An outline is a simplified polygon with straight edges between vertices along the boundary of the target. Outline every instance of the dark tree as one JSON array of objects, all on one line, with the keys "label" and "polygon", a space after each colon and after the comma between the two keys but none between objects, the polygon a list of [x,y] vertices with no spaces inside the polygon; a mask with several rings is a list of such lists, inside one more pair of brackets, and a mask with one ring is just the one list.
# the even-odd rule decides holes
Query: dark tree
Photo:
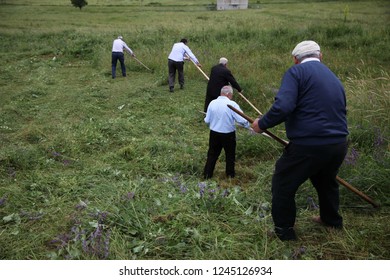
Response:
[{"label": "dark tree", "polygon": [[81,10],[84,6],[88,5],[88,2],[84,0],[71,0],[71,2],[74,7],[78,7]]}]

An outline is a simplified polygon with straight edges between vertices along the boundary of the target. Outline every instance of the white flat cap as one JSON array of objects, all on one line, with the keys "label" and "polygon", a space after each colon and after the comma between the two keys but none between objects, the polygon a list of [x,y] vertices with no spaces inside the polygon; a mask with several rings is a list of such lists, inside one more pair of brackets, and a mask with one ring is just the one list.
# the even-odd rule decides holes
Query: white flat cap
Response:
[{"label": "white flat cap", "polygon": [[295,57],[301,57],[318,52],[319,50],[320,52],[320,47],[316,42],[309,40],[305,41],[303,41],[296,45],[296,46],[292,52],[292,55]]}]

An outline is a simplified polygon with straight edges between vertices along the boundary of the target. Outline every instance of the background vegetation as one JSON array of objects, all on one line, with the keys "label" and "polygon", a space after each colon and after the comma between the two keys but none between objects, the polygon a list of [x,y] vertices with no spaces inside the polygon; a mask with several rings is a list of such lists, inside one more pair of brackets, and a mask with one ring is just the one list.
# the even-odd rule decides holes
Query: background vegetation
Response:
[{"label": "background vegetation", "polygon": [[[4,1],[0,4],[0,143],[0,259],[389,259],[389,165],[389,92],[390,38],[388,1],[250,1],[252,9],[236,11],[212,11],[209,1],[90,1],[81,11],[73,7],[69,1]],[[167,57],[172,45],[183,37],[188,37],[190,47],[201,62],[206,74],[222,55],[229,59],[229,65],[244,90],[244,95],[264,113],[271,105],[283,74],[292,64],[291,50],[300,41],[310,39],[317,41],[322,47],[325,63],[340,77],[347,91],[350,149],[339,175],[382,205],[377,210],[341,185],[341,212],[345,220],[345,229],[334,232],[311,223],[310,218],[318,213],[316,194],[308,182],[297,193],[297,231],[300,241],[283,243],[268,234],[273,227],[270,211],[270,184],[274,163],[284,148],[270,139],[238,129],[237,178],[229,180],[224,177],[224,156],[219,159],[214,180],[203,181],[201,175],[207,152],[208,132],[201,113],[207,81],[191,63],[185,65],[186,85],[184,91],[168,92],[167,77]],[[130,57],[126,57],[128,77],[111,80],[111,41],[121,34],[140,60],[154,71],[148,71]],[[257,113],[237,95],[235,99],[248,115],[255,117]],[[271,130],[284,139],[283,125]]]}]

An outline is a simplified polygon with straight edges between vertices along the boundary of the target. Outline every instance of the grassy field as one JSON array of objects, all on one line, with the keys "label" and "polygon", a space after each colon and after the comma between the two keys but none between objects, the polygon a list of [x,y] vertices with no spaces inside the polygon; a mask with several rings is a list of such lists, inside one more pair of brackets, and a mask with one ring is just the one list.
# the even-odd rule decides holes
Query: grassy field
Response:
[{"label": "grassy field", "polygon": [[[208,5],[213,1],[88,1],[89,5],[80,10],[71,6],[70,1],[0,1],[0,144],[0,259],[20,260],[33,259],[182,259],[304,259],[390,259],[389,193],[390,175],[389,139],[390,117],[390,54],[389,1],[249,1],[253,8],[239,11],[211,11]],[[273,227],[270,211],[270,186],[274,164],[283,149],[277,142],[239,128],[237,134],[237,178],[229,180],[224,177],[224,157],[217,163],[214,180],[203,181],[201,176],[208,146],[208,130],[199,111],[203,109],[207,81],[191,62],[185,65],[186,87],[169,94],[167,82],[167,57],[173,43],[184,37],[189,38],[189,46],[198,58],[207,74],[222,55],[228,58],[230,68],[244,90],[244,95],[262,112],[268,111],[283,74],[292,64],[291,51],[298,42],[309,38],[321,44],[325,63],[341,78],[347,93],[350,149],[339,175],[382,206],[376,209],[341,185],[341,212],[346,223],[343,231],[332,231],[312,224],[309,219],[318,213],[316,194],[309,182],[302,185],[297,195],[297,233],[300,241],[283,243],[268,234]],[[111,43],[118,35],[122,35],[139,59],[153,71],[148,71],[130,57],[126,57],[128,77],[111,79]],[[247,115],[256,117],[256,112],[236,94],[235,99]],[[271,131],[285,139],[284,126],[280,125]]]}]

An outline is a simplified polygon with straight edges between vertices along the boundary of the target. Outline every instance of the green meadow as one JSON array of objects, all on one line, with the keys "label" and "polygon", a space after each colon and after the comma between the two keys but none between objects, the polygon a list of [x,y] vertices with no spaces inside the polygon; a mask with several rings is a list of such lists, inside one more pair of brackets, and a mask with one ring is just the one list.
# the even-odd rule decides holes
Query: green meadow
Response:
[{"label": "green meadow", "polygon": [[[90,0],[88,5],[80,10],[67,1],[31,0],[1,0],[0,8],[0,260],[94,260],[98,259],[121,260],[208,260],[264,259],[269,260],[386,260],[390,258],[390,144],[390,1],[282,1],[250,1],[248,10],[216,11],[211,1],[158,0],[152,1],[126,1]],[[343,81],[347,96],[349,132],[349,151],[338,175],[379,204],[376,208],[340,184],[341,213],[345,222],[344,230],[334,231],[312,223],[310,218],[318,214],[318,201],[310,182],[301,185],[296,197],[298,242],[282,242],[272,236],[273,224],[271,216],[271,180],[275,162],[284,148],[272,139],[237,128],[237,144],[236,179],[226,179],[224,155],[220,156],[213,179],[204,182],[202,175],[208,147],[209,132],[202,115],[207,80],[190,61],[185,64],[185,89],[168,92],[167,57],[173,44],[184,37],[189,40],[189,45],[208,76],[211,67],[223,56],[229,58],[229,67],[244,90],[243,95],[264,114],[271,105],[284,72],[293,64],[291,50],[302,40],[316,40],[322,48],[324,63]],[[119,64],[116,79],[111,78],[111,42],[120,34],[149,71],[127,54],[126,58],[127,78],[120,77]],[[256,111],[236,93],[234,99],[248,116],[257,117]],[[279,125],[270,131],[285,139],[284,125]]]}]

